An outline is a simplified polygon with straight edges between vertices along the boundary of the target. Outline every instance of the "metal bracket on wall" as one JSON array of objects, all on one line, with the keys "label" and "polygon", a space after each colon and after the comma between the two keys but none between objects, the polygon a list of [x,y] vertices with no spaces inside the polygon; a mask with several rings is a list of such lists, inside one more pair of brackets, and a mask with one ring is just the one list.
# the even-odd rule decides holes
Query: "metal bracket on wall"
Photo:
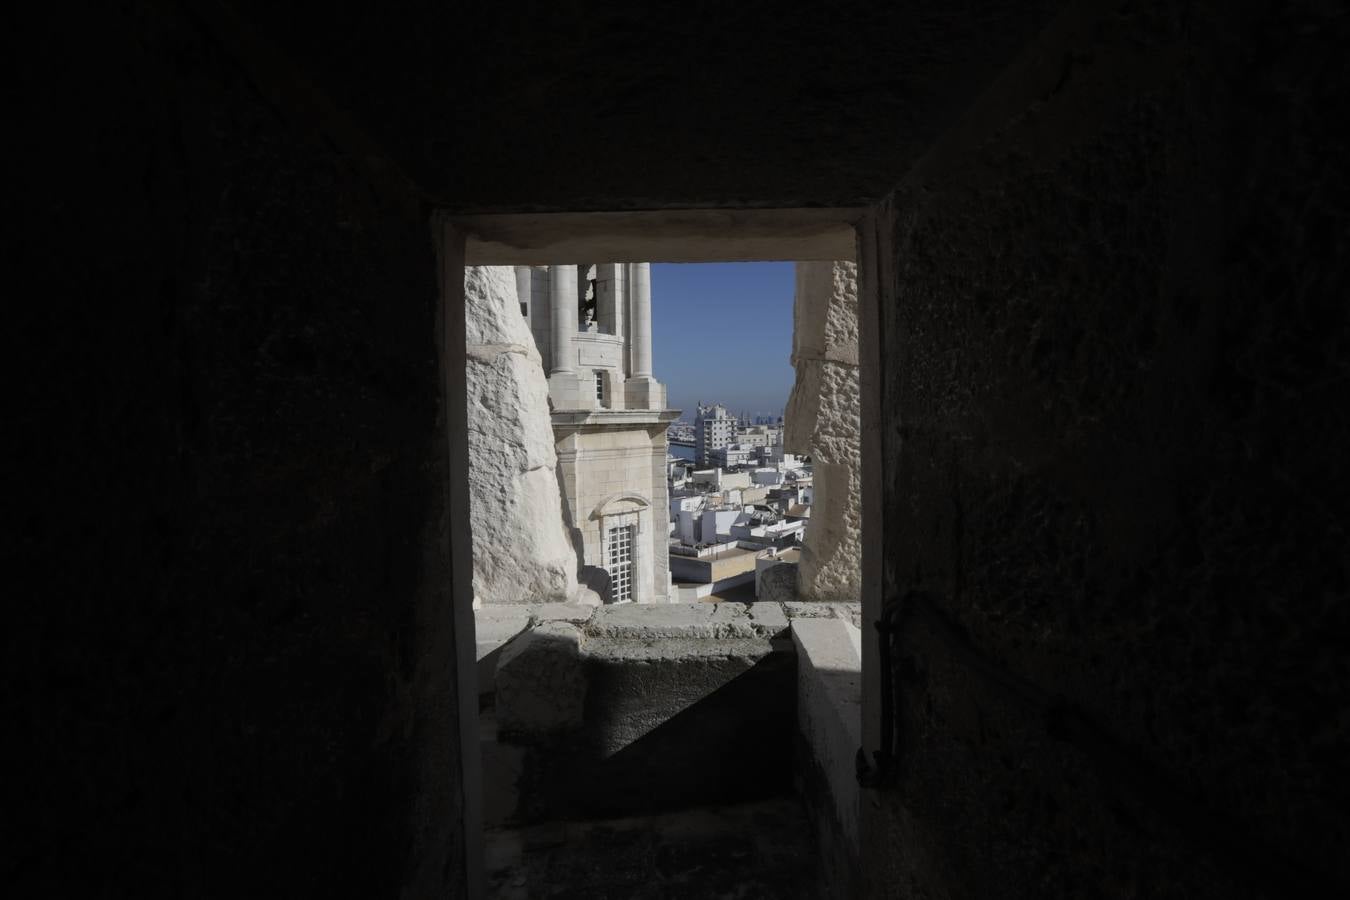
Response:
[{"label": "metal bracket on wall", "polygon": [[865,749],[860,746],[855,756],[855,774],[860,787],[876,789],[890,783],[895,775],[895,682],[892,655],[892,637],[900,628],[902,620],[912,605],[911,601],[919,597],[919,592],[909,591],[898,601],[887,604],[880,619],[874,623],[877,634],[881,689],[880,748],[873,752],[873,760],[869,762]]}]

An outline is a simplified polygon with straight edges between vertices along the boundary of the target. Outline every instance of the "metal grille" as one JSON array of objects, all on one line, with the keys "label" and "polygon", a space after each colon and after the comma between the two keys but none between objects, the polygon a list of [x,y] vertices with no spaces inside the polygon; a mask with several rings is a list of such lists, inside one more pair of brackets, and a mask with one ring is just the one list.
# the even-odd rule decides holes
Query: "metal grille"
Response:
[{"label": "metal grille", "polygon": [[602,372],[597,371],[595,374],[595,378],[596,398],[600,403],[604,403],[604,376]]},{"label": "metal grille", "polygon": [[626,525],[609,529],[606,536],[606,568],[610,575],[612,599],[613,603],[632,601],[633,553],[633,540],[634,526]]}]

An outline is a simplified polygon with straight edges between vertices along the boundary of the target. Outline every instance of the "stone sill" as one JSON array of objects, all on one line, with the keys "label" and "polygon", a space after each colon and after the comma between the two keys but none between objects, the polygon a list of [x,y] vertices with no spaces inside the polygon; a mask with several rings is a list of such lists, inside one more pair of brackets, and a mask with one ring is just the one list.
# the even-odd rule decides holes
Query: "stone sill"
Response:
[{"label": "stone sill", "polygon": [[[852,852],[856,855],[859,845],[859,790],[855,775],[855,754],[861,743],[861,630],[848,620],[851,604],[840,604],[845,610],[830,610],[830,616],[798,616],[791,621],[791,634],[797,650],[797,689],[798,727],[816,767],[824,774],[830,797],[810,799],[812,809],[832,809]],[[795,606],[836,606],[832,604],[791,604]]]}]

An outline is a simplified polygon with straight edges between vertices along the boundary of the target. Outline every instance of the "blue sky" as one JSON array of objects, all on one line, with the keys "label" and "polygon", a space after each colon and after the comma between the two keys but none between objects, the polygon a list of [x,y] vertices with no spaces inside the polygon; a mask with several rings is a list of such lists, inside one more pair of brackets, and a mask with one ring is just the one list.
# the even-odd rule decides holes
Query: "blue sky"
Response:
[{"label": "blue sky", "polygon": [[794,377],[790,362],[794,268],[792,261],[767,263],[651,264],[654,375],[667,386],[669,406],[683,411],[682,418],[693,421],[697,401],[725,403],[734,414],[782,414]]}]

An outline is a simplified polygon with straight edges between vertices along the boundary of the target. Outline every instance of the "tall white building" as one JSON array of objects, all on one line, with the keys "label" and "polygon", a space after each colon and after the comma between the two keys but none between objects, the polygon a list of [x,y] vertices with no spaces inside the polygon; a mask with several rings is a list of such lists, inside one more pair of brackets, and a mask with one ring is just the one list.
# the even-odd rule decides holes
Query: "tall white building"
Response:
[{"label": "tall white building", "polygon": [[582,565],[604,568],[610,575],[611,602],[669,602],[668,499],[666,480],[667,428],[680,412],[666,408],[666,389],[652,375],[650,265],[646,263],[612,263],[590,265],[516,266],[517,291],[521,312],[528,320],[548,378],[552,422],[559,467],[559,481],[573,526],[580,532]]},{"label": "tall white building", "polygon": [[712,451],[726,447],[732,442],[736,426],[736,421],[721,404],[706,406],[699,403],[695,424],[696,442],[696,462],[700,465],[708,464]]}]

